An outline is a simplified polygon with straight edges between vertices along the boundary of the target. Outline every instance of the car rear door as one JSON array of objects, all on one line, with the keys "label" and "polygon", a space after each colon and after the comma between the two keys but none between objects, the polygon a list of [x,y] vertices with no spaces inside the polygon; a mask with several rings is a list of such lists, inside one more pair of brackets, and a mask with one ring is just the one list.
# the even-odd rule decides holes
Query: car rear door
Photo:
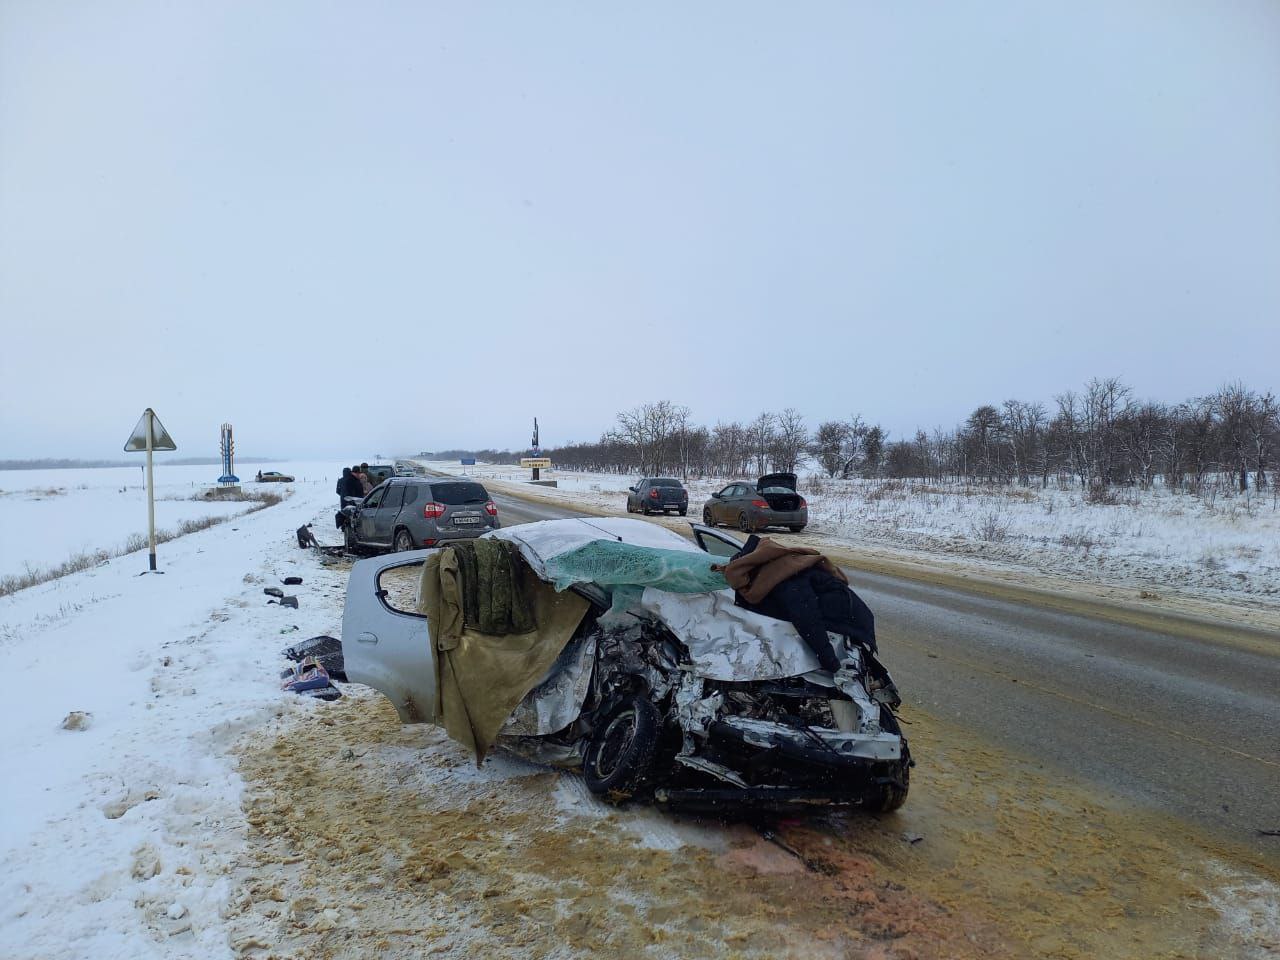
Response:
[{"label": "car rear door", "polygon": [[408,602],[393,598],[391,590],[392,580],[410,581],[421,572],[421,565],[432,551],[422,550],[362,560],[354,564],[348,581],[341,636],[345,672],[350,681],[367,685],[379,691],[391,701],[403,723],[435,722],[436,671],[427,618],[412,611]]}]

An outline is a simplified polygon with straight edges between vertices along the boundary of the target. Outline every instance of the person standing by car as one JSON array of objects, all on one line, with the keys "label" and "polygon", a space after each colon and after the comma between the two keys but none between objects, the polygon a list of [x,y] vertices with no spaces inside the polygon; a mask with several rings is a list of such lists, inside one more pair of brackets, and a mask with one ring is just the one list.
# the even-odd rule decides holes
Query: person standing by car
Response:
[{"label": "person standing by car", "polygon": [[361,499],[364,495],[363,487],[351,467],[344,467],[342,475],[337,482],[336,491],[340,500],[340,508],[345,505],[347,498]]},{"label": "person standing by car", "polygon": [[357,467],[353,471],[362,488],[362,496],[367,495],[372,492],[373,486],[368,474],[368,463],[362,463]]}]

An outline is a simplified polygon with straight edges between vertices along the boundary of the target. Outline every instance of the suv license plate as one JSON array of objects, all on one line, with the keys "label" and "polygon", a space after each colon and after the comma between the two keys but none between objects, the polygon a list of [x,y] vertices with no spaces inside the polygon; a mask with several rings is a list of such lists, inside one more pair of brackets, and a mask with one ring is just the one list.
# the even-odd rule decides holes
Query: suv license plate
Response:
[{"label": "suv license plate", "polygon": [[477,524],[481,522],[480,518],[472,517],[458,517],[453,519],[454,524]]}]

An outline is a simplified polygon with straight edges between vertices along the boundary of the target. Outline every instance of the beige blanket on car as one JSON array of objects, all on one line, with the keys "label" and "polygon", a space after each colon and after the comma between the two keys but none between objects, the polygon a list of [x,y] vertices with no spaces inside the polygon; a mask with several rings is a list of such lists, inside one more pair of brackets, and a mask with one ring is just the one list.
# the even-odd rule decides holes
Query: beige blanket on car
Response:
[{"label": "beige blanket on car", "polygon": [[530,632],[497,636],[484,634],[464,624],[464,605],[458,556],[450,546],[433,553],[423,565],[419,593],[419,612],[428,617],[430,636],[436,652],[437,686],[436,720],[453,739],[473,752],[479,765],[515,708],[544,677],[574,633],[590,605],[585,599],[569,590],[558,594],[552,586],[539,580],[522,560],[518,561],[519,588],[531,606],[536,627]]}]

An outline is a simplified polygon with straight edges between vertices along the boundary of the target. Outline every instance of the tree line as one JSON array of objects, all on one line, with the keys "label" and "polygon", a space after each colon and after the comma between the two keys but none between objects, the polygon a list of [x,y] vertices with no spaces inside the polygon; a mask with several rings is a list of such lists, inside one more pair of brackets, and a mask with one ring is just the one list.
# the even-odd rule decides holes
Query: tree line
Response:
[{"label": "tree line", "polygon": [[[980,406],[953,429],[918,430],[912,438],[892,439],[882,427],[858,416],[821,422],[811,431],[796,408],[762,412],[752,420],[697,424],[688,407],[662,399],[617,414],[616,423],[594,443],[575,443],[544,451],[558,468],[684,478],[748,476],[774,472],[794,472],[808,460],[829,477],[870,477],[998,484],[1074,485],[1098,495],[1120,484],[1147,487],[1159,482],[1175,489],[1196,492],[1228,483],[1240,492],[1269,485],[1280,440],[1280,406],[1271,392],[1259,393],[1240,383],[1228,384],[1212,394],[1172,404],[1138,400],[1118,378],[1094,378],[1083,389],[1059,394],[1051,404],[1014,400]],[[492,462],[509,462],[520,454],[484,450]]]}]

